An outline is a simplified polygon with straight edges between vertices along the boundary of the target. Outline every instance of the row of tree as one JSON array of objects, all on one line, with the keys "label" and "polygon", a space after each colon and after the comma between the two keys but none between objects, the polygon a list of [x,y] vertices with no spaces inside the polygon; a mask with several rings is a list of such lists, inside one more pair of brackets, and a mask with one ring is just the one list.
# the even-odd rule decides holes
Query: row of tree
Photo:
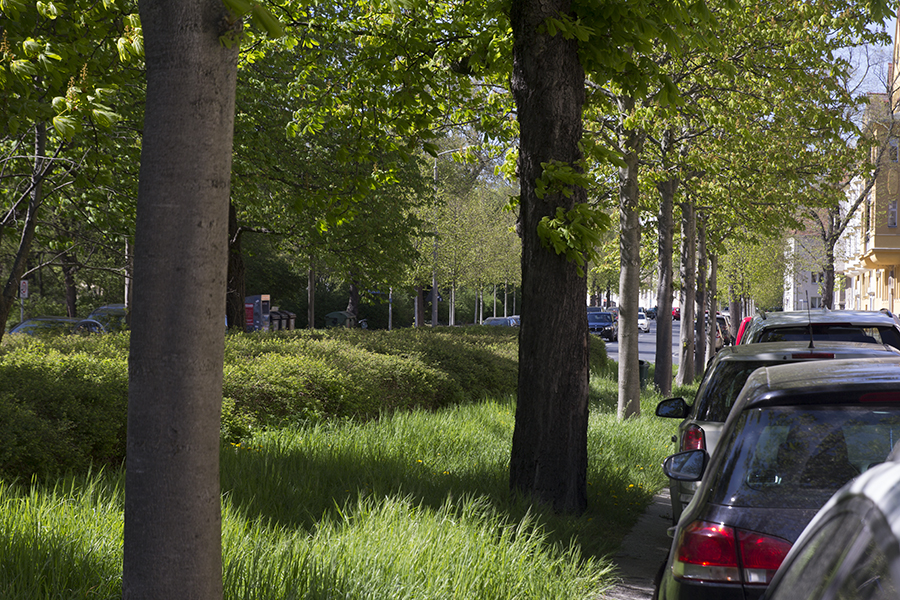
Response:
[{"label": "row of tree", "polygon": [[[421,201],[438,176],[415,162],[423,151],[438,160],[447,134],[476,130],[485,146],[517,144],[504,172],[517,178],[520,194],[509,203],[521,241],[522,316],[519,387],[510,469],[510,488],[559,511],[578,512],[586,506],[588,351],[585,303],[589,265],[600,264],[601,232],[618,216],[620,314],[620,415],[637,414],[639,387],[636,320],[643,224],[654,222],[658,246],[660,343],[665,349],[671,307],[676,216],[680,219],[684,320],[693,322],[694,305],[705,306],[726,240],[737,243],[800,224],[795,208],[832,206],[844,179],[864,166],[865,144],[852,144],[859,130],[848,114],[861,100],[843,85],[851,65],[836,54],[840,49],[882,41],[887,2],[724,1],[720,2],[551,0],[307,4],[204,0],[141,1],[139,21],[125,0],[100,3],[4,3],[0,96],[4,111],[4,240],[14,228],[18,239],[0,308],[5,321],[34,240],[44,229],[50,198],[79,225],[109,219],[96,235],[123,246],[114,233],[134,206],[121,184],[137,194],[126,498],[124,597],[222,597],[217,465],[222,356],[221,306],[227,290],[239,297],[239,278],[230,278],[227,257],[251,221],[294,239],[299,256],[323,258],[359,282],[411,250],[390,233],[423,226]],[[679,377],[693,378],[696,337],[685,337]],[[319,239],[351,248],[358,236],[369,241],[365,253],[324,252]],[[657,360],[657,385],[671,385],[671,361]],[[161,311],[174,288],[190,310]],[[244,28],[242,18],[252,16],[274,39]],[[128,73],[146,70],[146,88]]]}]

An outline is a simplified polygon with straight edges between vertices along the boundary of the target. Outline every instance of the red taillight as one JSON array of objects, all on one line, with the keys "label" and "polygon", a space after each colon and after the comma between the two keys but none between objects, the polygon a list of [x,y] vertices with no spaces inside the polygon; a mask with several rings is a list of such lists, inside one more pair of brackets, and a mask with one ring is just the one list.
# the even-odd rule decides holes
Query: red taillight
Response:
[{"label": "red taillight", "polygon": [[792,545],[787,541],[753,532],[738,530],[722,525],[697,520],[684,529],[679,539],[673,566],[674,577],[699,581],[726,582],[765,585],[769,583]]},{"label": "red taillight", "polygon": [[705,435],[703,429],[695,424],[687,426],[682,435],[681,442],[681,451],[692,450],[705,450]]},{"label": "red taillight", "polygon": [[783,539],[767,536],[754,532],[738,530],[738,539],[742,561],[745,583],[752,584],[768,584],[783,561],[791,547],[790,543]]}]

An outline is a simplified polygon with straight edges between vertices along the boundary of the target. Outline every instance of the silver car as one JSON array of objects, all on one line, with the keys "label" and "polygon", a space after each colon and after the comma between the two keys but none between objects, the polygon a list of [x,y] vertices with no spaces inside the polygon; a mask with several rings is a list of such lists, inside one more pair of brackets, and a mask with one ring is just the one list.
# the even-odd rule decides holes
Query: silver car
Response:
[{"label": "silver car", "polygon": [[[688,405],[683,398],[673,398],[660,402],[656,409],[656,416],[682,419],[677,434],[671,439],[675,444],[675,452],[704,449],[711,455],[719,441],[724,422],[749,376],[760,367],[803,361],[900,356],[900,351],[889,345],[851,342],[816,342],[813,349],[807,342],[774,342],[724,347],[709,363],[692,406]],[[670,490],[674,522],[678,521],[683,509],[691,501],[699,483],[670,480]]]}]

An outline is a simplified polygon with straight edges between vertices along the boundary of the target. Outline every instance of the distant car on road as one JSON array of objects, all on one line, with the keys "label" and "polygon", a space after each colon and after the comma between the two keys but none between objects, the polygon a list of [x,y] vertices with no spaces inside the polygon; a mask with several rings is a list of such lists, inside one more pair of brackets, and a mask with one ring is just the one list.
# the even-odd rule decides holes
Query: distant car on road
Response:
[{"label": "distant car on road", "polygon": [[645,312],[638,312],[638,327],[641,332],[649,333],[650,329],[650,321]]},{"label": "distant car on road", "polygon": [[[788,552],[810,520],[835,492],[860,473],[887,459],[900,433],[900,357],[862,359],[806,362],[759,368],[748,378],[723,427],[721,441],[711,457],[705,450],[693,450],[669,456],[663,465],[667,476],[680,481],[701,481],[698,491],[676,524],[671,550],[661,571],[655,597],[659,600],[690,600],[715,598],[721,600],[758,600]],[[893,595],[838,596],[834,598],[897,598]],[[824,582],[836,573],[818,573]],[[829,536],[825,544],[836,545],[836,540]],[[852,542],[839,549],[852,550]]]},{"label": "distant car on road", "polygon": [[618,337],[618,323],[613,314],[608,312],[592,312],[587,315],[588,321],[588,325],[590,333],[595,334],[608,341],[613,342],[617,341]]},{"label": "distant car on road", "polygon": [[517,327],[519,323],[518,319],[513,317],[490,317],[485,319],[482,323],[483,325],[496,326]]},{"label": "distant car on road", "polygon": [[107,332],[114,332],[128,330],[128,313],[125,304],[110,304],[96,308],[88,315],[87,319],[92,319],[101,323]]},{"label": "distant car on road", "polygon": [[84,319],[50,316],[43,316],[28,319],[16,325],[10,329],[9,334],[24,334],[33,336],[54,335],[97,333],[105,333],[105,329],[101,323],[92,319]]},{"label": "distant car on road", "polygon": [[672,316],[674,320],[680,320],[680,307],[674,307],[672,310]]},{"label": "distant car on road", "polygon": [[[900,351],[886,345],[845,342],[819,342],[813,350],[804,342],[771,342],[749,345],[730,346],[717,353],[707,367],[691,407],[681,397],[661,401],[656,408],[656,416],[682,419],[673,440],[676,452],[701,449],[713,454],[719,442],[725,422],[745,383],[752,373],[759,368],[788,363],[841,359],[883,357],[900,357]],[[670,492],[674,522],[678,520],[684,507],[689,503],[698,487],[698,483],[670,479]]]}]

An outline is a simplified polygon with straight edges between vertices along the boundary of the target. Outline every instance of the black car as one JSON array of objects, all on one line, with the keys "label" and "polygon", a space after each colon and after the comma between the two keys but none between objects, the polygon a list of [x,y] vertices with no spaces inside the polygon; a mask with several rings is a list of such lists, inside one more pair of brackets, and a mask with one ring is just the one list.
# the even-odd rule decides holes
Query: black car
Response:
[{"label": "black car", "polygon": [[765,600],[890,599],[900,598],[900,463],[891,461],[868,470],[836,493],[809,524],[789,553],[766,592]]},{"label": "black car", "polygon": [[[804,361],[886,357],[900,357],[900,351],[887,345],[847,342],[817,342],[812,350],[806,342],[771,342],[726,347],[715,355],[707,367],[692,405],[688,405],[683,398],[671,398],[658,403],[656,416],[682,419],[676,436],[672,438],[676,452],[699,449],[706,450],[711,456],[719,442],[726,419],[749,376],[760,367]],[[678,521],[683,509],[691,499],[698,486],[697,482],[670,480],[670,493],[674,522]]]},{"label": "black car", "polygon": [[587,314],[589,331],[600,336],[607,341],[615,342],[618,338],[618,323],[613,314],[609,312],[590,312]]},{"label": "black car", "polygon": [[671,549],[658,578],[656,596],[660,600],[691,599],[752,600],[761,596],[796,539],[815,514],[835,492],[854,477],[886,459],[900,435],[900,358],[874,358],[807,362],[759,368],[749,378],[725,422],[719,445],[711,457],[703,450],[686,451],[667,458],[663,469],[671,479],[702,482],[676,525]]}]

